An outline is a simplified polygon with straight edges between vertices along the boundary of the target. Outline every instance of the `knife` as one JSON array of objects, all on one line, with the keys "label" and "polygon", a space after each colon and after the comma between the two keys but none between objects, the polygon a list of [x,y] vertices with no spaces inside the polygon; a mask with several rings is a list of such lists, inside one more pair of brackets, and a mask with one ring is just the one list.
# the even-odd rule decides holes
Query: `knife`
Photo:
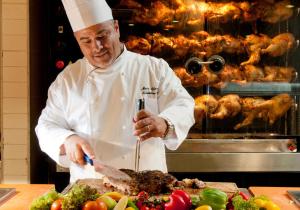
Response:
[{"label": "knife", "polygon": [[97,178],[100,172],[100,175],[104,175],[109,178],[124,180],[131,180],[131,177],[127,174],[126,173],[121,171],[118,169],[111,166],[107,165],[102,162],[98,160],[94,160],[90,158],[89,157],[88,155],[84,154],[84,159],[88,166],[89,167],[93,167],[93,168],[96,173],[96,176]]}]

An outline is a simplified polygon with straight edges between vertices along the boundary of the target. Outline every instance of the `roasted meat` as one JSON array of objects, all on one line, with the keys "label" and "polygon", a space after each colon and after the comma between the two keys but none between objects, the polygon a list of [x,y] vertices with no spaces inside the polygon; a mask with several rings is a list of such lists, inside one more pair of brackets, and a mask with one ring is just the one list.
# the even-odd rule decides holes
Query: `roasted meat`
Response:
[{"label": "roasted meat", "polygon": [[225,87],[227,82],[233,82],[241,84],[244,84],[246,81],[244,72],[237,66],[231,65],[227,64],[229,65],[225,65],[223,70],[219,73],[218,72],[218,77],[220,81],[214,84],[212,84],[212,87],[219,88],[223,88]]},{"label": "roasted meat", "polygon": [[249,58],[247,61],[241,63],[242,67],[243,66],[251,64],[257,64],[260,60],[261,54],[261,50],[267,48],[271,42],[271,39],[266,35],[262,34],[258,35],[252,34],[247,36],[246,35],[245,43],[247,51],[250,57]]},{"label": "roasted meat", "polygon": [[241,16],[242,12],[241,10],[236,3],[232,2],[221,3],[213,2],[208,2],[209,8],[206,12],[206,16],[209,21],[227,22],[230,21],[239,19]]},{"label": "roasted meat", "polygon": [[222,119],[235,116],[239,113],[241,109],[240,98],[238,95],[234,94],[229,94],[224,96],[218,100],[218,107],[216,111],[212,114],[210,116],[211,118],[216,119]]},{"label": "roasted meat", "polygon": [[145,55],[151,54],[150,53],[151,49],[151,45],[148,41],[147,39],[139,37],[133,36],[129,36],[128,39],[127,43],[126,41],[126,46],[128,50]]},{"label": "roasted meat", "polygon": [[177,179],[173,176],[167,173],[162,172],[157,170],[149,170],[138,172],[128,169],[119,169],[129,175],[132,179],[130,181],[113,179],[113,178],[104,177],[103,180],[104,185],[114,191],[118,191],[128,195],[135,195],[141,191],[145,191],[151,194],[156,194],[156,195],[170,192],[172,188],[176,185]]},{"label": "roasted meat", "polygon": [[146,34],[146,38],[151,45],[151,54],[156,56],[158,57],[162,57],[173,53],[175,51],[173,50],[174,44],[172,38],[166,37],[162,35],[159,33],[158,33],[151,34]]},{"label": "roasted meat", "polygon": [[291,67],[270,66],[265,66],[264,69],[265,78],[260,79],[261,81],[272,82],[290,82],[294,79],[296,75],[296,71],[295,68]]},{"label": "roasted meat", "polygon": [[206,115],[208,115],[208,116],[213,113],[214,113],[218,106],[218,102],[216,98],[212,95],[202,95],[200,96],[199,96],[194,99],[195,101],[195,105],[194,112],[195,120],[196,122],[200,122],[202,118]]},{"label": "roasted meat", "polygon": [[290,0],[283,0],[271,5],[269,4],[266,8],[261,16],[262,21],[270,23],[276,23],[285,20],[289,19],[293,14],[293,9],[288,5],[292,5],[291,4]]},{"label": "roasted meat", "polygon": [[247,98],[243,98],[240,100],[242,108],[242,113],[245,118],[242,122],[237,124],[234,128],[236,130],[249,125],[253,123],[254,119],[259,118],[257,119],[262,119],[266,120],[267,118],[267,112],[264,110],[255,108],[257,107],[257,106],[265,101],[263,98],[257,97],[245,97]]},{"label": "roasted meat", "polygon": [[[243,22],[253,22],[259,19],[265,22],[274,23],[286,20],[292,16],[293,10],[290,6],[290,0],[285,0],[274,3],[270,3],[271,0],[248,2],[244,1],[240,2],[213,2],[197,1],[175,0],[154,0],[156,1],[146,0],[139,1],[131,0],[121,0],[119,4],[119,8],[125,8],[134,9],[133,21],[140,23],[145,23],[153,26],[160,25],[164,26],[166,28],[182,28],[189,26],[200,28],[204,26],[205,20],[224,23],[229,21],[236,20]],[[174,19],[176,23],[172,22]]]},{"label": "roasted meat", "polygon": [[199,85],[198,80],[196,80],[194,76],[188,73],[185,68],[181,67],[176,67],[173,69],[176,75],[181,81],[182,85],[186,86],[199,87],[203,85],[204,84],[200,84]]},{"label": "roasted meat", "polygon": [[265,49],[262,49],[262,53],[265,54],[267,54],[273,57],[281,56],[282,55],[286,53],[290,49],[291,49],[295,42],[295,38],[294,38],[293,34],[289,33],[283,33],[276,36],[271,40],[271,44]]},{"label": "roasted meat", "polygon": [[152,3],[151,1],[151,6],[146,8],[147,7],[142,7],[142,9],[136,10],[135,9],[136,13],[134,17],[134,21],[140,23],[145,23],[150,25],[153,26],[160,24],[162,24],[167,25],[171,23],[174,18],[174,15],[175,11],[166,6],[163,2],[159,1],[153,1]]},{"label": "roasted meat", "polygon": [[263,69],[260,67],[252,65],[247,65],[243,67],[244,74],[247,81],[250,82],[255,81],[259,81],[263,80],[265,76],[264,73]]},{"label": "roasted meat", "polygon": [[270,124],[272,125],[276,120],[284,115],[291,107],[293,103],[293,100],[290,95],[286,94],[280,94],[275,96],[270,99],[263,102],[255,105],[254,108],[256,110],[266,112],[269,123]]}]

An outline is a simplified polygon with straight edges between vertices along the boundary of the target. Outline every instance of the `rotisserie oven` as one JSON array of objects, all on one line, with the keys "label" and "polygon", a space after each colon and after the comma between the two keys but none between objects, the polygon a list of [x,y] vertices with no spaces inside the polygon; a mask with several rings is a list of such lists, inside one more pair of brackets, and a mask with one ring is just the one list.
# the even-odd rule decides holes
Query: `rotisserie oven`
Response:
[{"label": "rotisserie oven", "polygon": [[300,132],[300,116],[298,108],[299,100],[299,82],[298,73],[300,69],[300,52],[299,48],[300,28],[299,1],[287,0],[251,0],[247,1],[229,0],[220,1],[208,0],[156,0],[152,1],[142,0],[116,0],[110,4],[114,9],[114,15],[119,21],[121,29],[121,38],[129,50],[139,53],[165,59],[191,95],[195,98],[195,117],[196,123],[190,131],[187,139],[177,151],[167,151],[168,169],[172,172],[216,172],[299,171],[300,156],[297,147],[297,143]]}]

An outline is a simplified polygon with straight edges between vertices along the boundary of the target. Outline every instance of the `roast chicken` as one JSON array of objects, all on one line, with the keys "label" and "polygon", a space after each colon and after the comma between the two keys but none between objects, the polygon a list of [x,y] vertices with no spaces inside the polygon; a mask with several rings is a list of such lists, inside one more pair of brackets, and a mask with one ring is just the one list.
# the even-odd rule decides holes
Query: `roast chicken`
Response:
[{"label": "roast chicken", "polygon": [[139,23],[145,23],[154,26],[160,24],[167,28],[172,28],[190,26],[202,27],[205,21],[205,17],[209,21],[220,22],[222,23],[237,20],[243,22],[251,22],[259,19],[268,23],[275,23],[289,19],[293,15],[293,10],[290,6],[290,0],[285,0],[274,3],[269,3],[273,0],[248,2],[243,1],[239,2],[232,1],[230,2],[213,2],[197,1],[175,0],[158,0],[152,1],[146,0],[142,1],[128,0],[121,0],[119,4],[119,8],[124,8],[135,9],[133,20]]},{"label": "roast chicken", "polygon": [[133,49],[134,52],[141,54],[146,55],[150,54],[151,50],[151,45],[147,39],[140,37],[133,36],[129,36],[128,39],[128,40],[125,44],[127,49]]},{"label": "roast chicken", "polygon": [[198,122],[205,116],[209,116],[211,114],[215,112],[218,107],[218,102],[216,98],[212,95],[202,95],[195,98],[195,106],[194,111],[195,121]]},{"label": "roast chicken", "polygon": [[236,83],[242,85],[246,84],[248,82],[290,82],[294,80],[296,76],[296,72],[295,68],[291,67],[271,66],[263,66],[263,67],[252,65],[248,65],[240,67],[233,65],[226,64],[223,69],[218,74],[210,71],[208,69],[205,65],[198,74],[190,74],[185,68],[181,67],[177,67],[173,68],[174,72],[181,81],[184,86],[189,87],[201,87],[204,85],[210,85],[210,86],[218,89],[225,88],[228,83]]},{"label": "roast chicken", "polygon": [[265,66],[264,69],[264,71],[265,77],[260,79],[260,81],[271,82],[290,82],[295,78],[296,74],[296,72],[295,68],[291,67],[270,66]]},{"label": "roast chicken", "polygon": [[249,59],[246,61],[241,63],[242,66],[252,64],[257,64],[260,60],[261,54],[261,50],[268,47],[270,45],[271,41],[271,40],[267,35],[261,34],[257,35],[253,34],[246,36],[245,42],[246,44],[246,48],[249,55]]},{"label": "roast chicken", "polygon": [[241,107],[242,115],[244,116],[244,120],[240,123],[239,123],[233,128],[236,130],[249,125],[252,124],[255,119],[261,119],[266,120],[267,118],[267,110],[257,109],[256,106],[264,102],[265,101],[263,98],[259,97],[245,97],[247,98],[243,98],[239,101],[241,102]]},{"label": "roast chicken", "polygon": [[222,119],[229,118],[237,116],[240,112],[244,118],[243,121],[234,126],[234,129],[237,130],[250,125],[254,122],[255,118],[269,123],[269,125],[273,125],[275,121],[282,117],[290,109],[294,102],[291,96],[287,94],[280,94],[273,97],[267,100],[261,97],[249,97],[241,98],[235,94],[229,94],[222,97],[216,97],[212,95],[203,95],[195,97],[195,102],[194,115],[197,124],[205,117],[213,119]]},{"label": "roast chicken", "polygon": [[267,54],[273,57],[281,56],[282,55],[288,51],[290,49],[291,49],[295,42],[295,38],[294,38],[293,34],[289,33],[283,33],[276,36],[272,39],[270,44],[266,49],[262,49],[262,53]]},{"label": "roast chicken", "polygon": [[263,79],[264,79],[265,75],[264,74],[263,68],[257,66],[251,65],[246,65],[243,67],[243,71],[245,76],[246,81],[251,82],[255,81],[259,81]]},{"label": "roast chicken", "polygon": [[272,125],[276,120],[284,115],[291,107],[293,103],[293,100],[290,95],[286,94],[280,94],[275,96],[270,99],[263,102],[255,105],[254,108],[257,111],[266,113],[266,115],[270,125]]},{"label": "roast chicken", "polygon": [[241,109],[240,98],[238,95],[234,94],[229,94],[224,96],[218,100],[218,107],[216,111],[214,113],[210,114],[210,117],[214,119],[222,119],[235,116],[239,113]]}]

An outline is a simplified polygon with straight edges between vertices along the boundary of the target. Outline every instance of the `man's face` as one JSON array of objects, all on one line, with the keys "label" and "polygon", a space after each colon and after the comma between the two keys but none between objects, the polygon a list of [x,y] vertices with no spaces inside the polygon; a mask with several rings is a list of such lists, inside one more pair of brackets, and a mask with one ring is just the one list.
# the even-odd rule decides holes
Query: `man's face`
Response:
[{"label": "man's face", "polygon": [[121,44],[119,40],[120,36],[118,22],[110,20],[78,31],[74,33],[76,39],[79,44],[81,51],[91,64],[97,67],[104,68],[112,64],[115,59],[120,55],[121,51]]}]

